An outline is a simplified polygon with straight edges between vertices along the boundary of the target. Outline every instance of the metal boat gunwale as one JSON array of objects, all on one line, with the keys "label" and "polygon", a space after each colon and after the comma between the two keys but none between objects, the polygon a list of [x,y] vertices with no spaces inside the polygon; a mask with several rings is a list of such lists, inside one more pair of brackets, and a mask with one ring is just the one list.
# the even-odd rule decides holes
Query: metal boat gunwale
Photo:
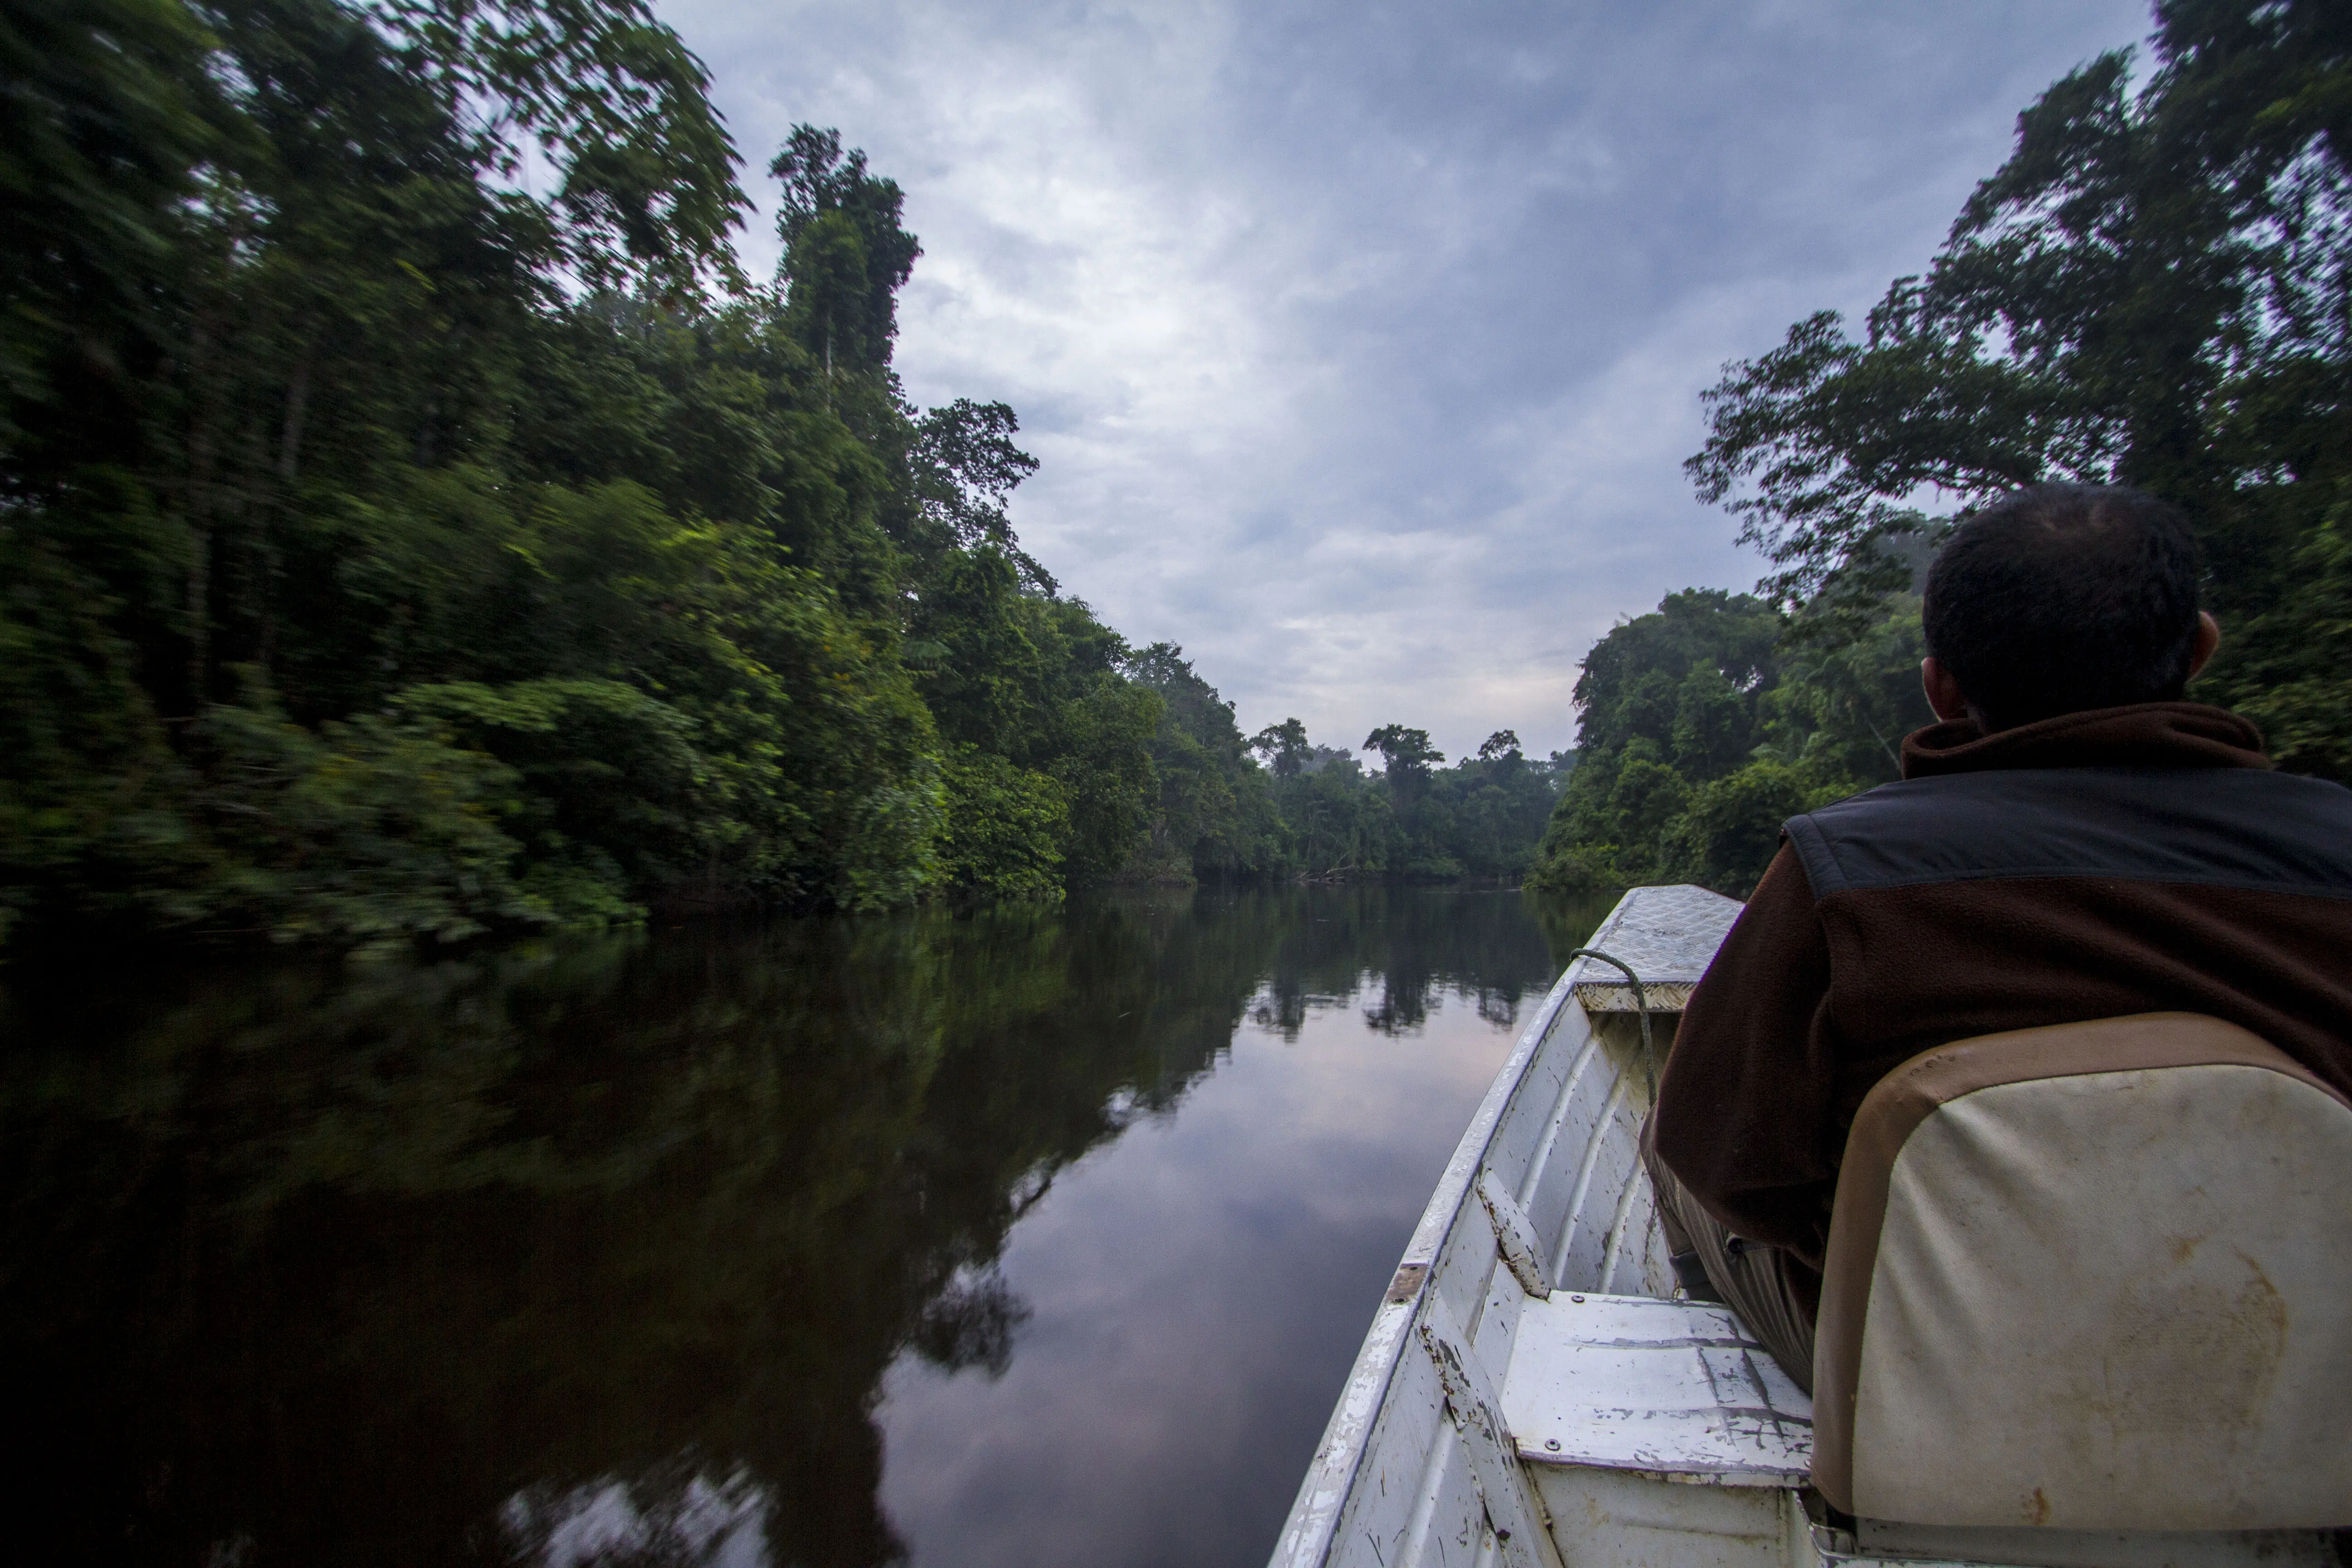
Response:
[{"label": "metal boat gunwale", "polygon": [[[1638,1152],[1649,1054],[1631,1041],[1633,988],[1591,959],[1577,958],[1559,974],[1497,1071],[1440,1176],[1361,1342],[1272,1553],[1271,1568],[1965,1568],[2003,1563],[2053,1568],[2336,1568],[2341,1551],[2326,1531],[2107,1531],[1999,1526],[1952,1531],[1833,1516],[1810,1489],[1812,1404],[1725,1307],[1689,1300],[1675,1283]],[[1702,888],[1632,889],[1589,941],[1636,963],[1655,1013],[1679,1015],[1738,908]]]},{"label": "metal boat gunwale", "polygon": [[1355,1479],[1396,1380],[1396,1368],[1412,1342],[1411,1331],[1443,1252],[1472,1194],[1500,1121],[1565,1005],[1573,998],[1582,960],[1568,964],[1503,1063],[1450,1158],[1402,1254],[1396,1275],[1378,1308],[1317,1448],[1272,1558],[1275,1563],[1321,1563],[1328,1557]]}]

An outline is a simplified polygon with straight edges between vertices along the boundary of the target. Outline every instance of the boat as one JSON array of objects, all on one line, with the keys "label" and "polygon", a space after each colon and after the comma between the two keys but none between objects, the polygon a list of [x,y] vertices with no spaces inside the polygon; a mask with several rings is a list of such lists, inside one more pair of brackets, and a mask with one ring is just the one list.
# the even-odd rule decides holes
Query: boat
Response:
[{"label": "boat", "polygon": [[[1639,1158],[1639,1139],[1681,1012],[1742,906],[1702,888],[1643,887],[1627,893],[1558,979],[1504,1064],[1446,1167],[1380,1303],[1271,1556],[1272,1568],[1840,1568],[1851,1564],[2015,1563],[2033,1568],[2192,1568],[2260,1563],[2270,1568],[2331,1568],[2352,1560],[2352,1533],[2320,1527],[2352,1522],[2352,1470],[2335,1458],[2259,1461],[2324,1469],[2293,1479],[2325,1515],[2339,1500],[2343,1516],[2291,1520],[2298,1528],[2178,1531],[2003,1526],[1893,1525],[1841,1512],[1813,1483],[1814,1405],[1723,1304],[1690,1299],[1678,1286]],[[2305,1376],[2336,1383],[2316,1409],[2340,1411],[2352,1390],[2350,1314],[2328,1305],[2336,1326]],[[2316,1111],[2335,1137],[2352,1125],[2352,1111],[2330,1100]],[[2321,1443],[2350,1449],[2339,1418]]]}]

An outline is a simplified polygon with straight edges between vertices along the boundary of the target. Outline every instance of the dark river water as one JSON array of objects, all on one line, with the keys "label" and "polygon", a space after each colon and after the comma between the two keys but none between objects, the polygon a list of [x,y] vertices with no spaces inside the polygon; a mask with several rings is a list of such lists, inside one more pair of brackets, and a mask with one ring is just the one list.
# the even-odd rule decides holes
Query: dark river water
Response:
[{"label": "dark river water", "polygon": [[1443,1164],[1528,1013],[1607,904],[1553,903],[1514,892],[1364,889],[1101,897],[1065,907],[670,929],[419,965],[290,964],[0,973],[0,1309],[7,1405],[0,1422],[10,1560],[257,1568],[266,1564],[1258,1564],[1269,1549],[1372,1310]]}]

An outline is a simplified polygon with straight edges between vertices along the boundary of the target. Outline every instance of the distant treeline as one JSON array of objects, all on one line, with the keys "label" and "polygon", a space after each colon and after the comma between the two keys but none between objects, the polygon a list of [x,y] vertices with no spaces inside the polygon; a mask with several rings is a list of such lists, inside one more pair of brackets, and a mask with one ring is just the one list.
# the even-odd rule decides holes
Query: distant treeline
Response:
[{"label": "distant treeline", "polygon": [[1515,731],[1496,731],[1473,756],[1446,768],[1424,731],[1390,724],[1371,732],[1364,745],[1383,757],[1383,773],[1369,776],[1349,750],[1311,744],[1297,719],[1262,731],[1249,744],[1270,766],[1263,784],[1282,831],[1280,865],[1309,879],[1334,879],[1378,873],[1414,879],[1515,879],[1528,869],[1562,784],[1576,767],[1575,752],[1556,752],[1540,761],[1525,757]]},{"label": "distant treeline", "polygon": [[[1581,759],[1547,834],[1536,881],[1572,886],[1688,879],[1743,896],[1763,870],[1786,816],[1895,775],[1895,742],[1930,716],[1917,692],[1919,567],[1958,512],[2014,486],[2048,479],[2133,484],[2182,506],[2200,532],[2223,647],[2190,696],[2234,707],[2263,725],[2280,766],[2352,784],[2352,30],[2340,0],[2165,0],[2155,7],[2154,68],[2135,91],[2125,51],[2100,57],[2058,82],[2020,118],[2014,154],[1971,195],[1925,277],[1896,279],[1855,339],[1834,311],[1807,317],[1770,353],[1734,365],[1706,398],[1711,438],[1687,466],[1703,499],[1726,504],[1778,568],[1754,598],[1694,589],[1614,630],[1589,658],[1579,685]],[[1958,504],[1942,517],[1917,510],[1929,494]]]},{"label": "distant treeline", "polygon": [[0,930],[174,931],[378,946],[534,925],[625,922],[653,905],[884,907],[939,894],[1054,896],[1075,882],[1212,876],[1512,873],[1525,867],[1552,802],[1553,766],[1527,763],[1507,737],[1449,771],[1418,733],[1393,728],[1383,781],[1278,732],[1258,764],[1225,705],[1171,646],[1134,650],[1019,547],[1004,502],[1034,467],[1003,404],[910,405],[891,368],[897,298],[919,254],[897,187],[828,132],[799,127],[773,161],[783,262],[772,280],[743,277],[729,237],[748,204],[701,66],[639,0],[0,0]]}]

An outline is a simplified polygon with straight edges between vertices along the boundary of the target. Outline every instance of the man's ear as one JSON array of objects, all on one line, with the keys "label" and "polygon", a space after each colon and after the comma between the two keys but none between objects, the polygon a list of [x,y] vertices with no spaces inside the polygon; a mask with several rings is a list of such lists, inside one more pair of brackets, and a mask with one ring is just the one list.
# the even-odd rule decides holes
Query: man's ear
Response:
[{"label": "man's ear", "polygon": [[2192,678],[2205,667],[2221,643],[2221,631],[2218,623],[2210,613],[2200,611],[2189,674]]},{"label": "man's ear", "polygon": [[1969,717],[1968,702],[1958,681],[1933,656],[1924,658],[1921,668],[1923,689],[1928,704],[1938,719],[1948,722]]}]

